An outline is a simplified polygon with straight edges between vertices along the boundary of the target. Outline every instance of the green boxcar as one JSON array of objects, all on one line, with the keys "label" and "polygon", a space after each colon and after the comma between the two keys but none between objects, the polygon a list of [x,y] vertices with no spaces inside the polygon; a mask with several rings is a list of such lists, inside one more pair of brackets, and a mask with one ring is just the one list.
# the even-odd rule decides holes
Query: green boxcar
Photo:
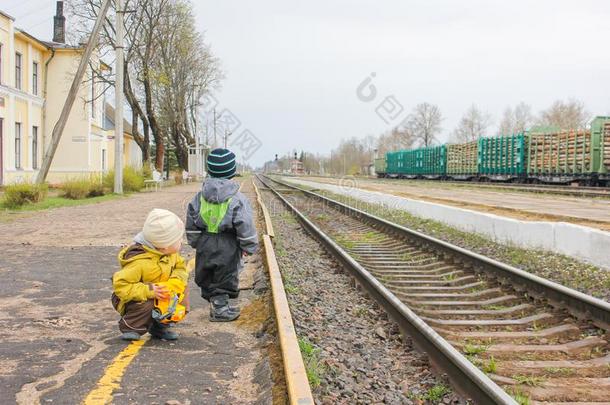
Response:
[{"label": "green boxcar", "polygon": [[591,168],[592,172],[597,173],[602,178],[610,179],[610,117],[598,116],[592,121],[591,125],[592,151]]},{"label": "green boxcar", "polygon": [[444,176],[446,173],[446,145],[429,147],[412,150],[403,150],[395,152],[389,152],[386,154],[387,166],[387,174],[393,175],[413,177],[420,176]]},{"label": "green boxcar", "polygon": [[406,174],[406,168],[404,164],[404,155],[410,151],[400,150],[399,151],[389,152],[386,153],[386,173],[389,175],[394,176]]},{"label": "green boxcar", "polygon": [[414,151],[416,154],[416,174],[420,175],[435,176],[442,176],[446,175],[446,169],[447,149],[445,144],[440,146],[436,146],[421,148]]},{"label": "green boxcar", "polygon": [[480,138],[478,142],[478,172],[480,176],[508,178],[520,177],[525,175],[526,171],[525,138],[524,134],[498,137]]},{"label": "green boxcar", "polygon": [[382,158],[378,158],[374,159],[374,166],[375,172],[378,176],[387,174],[386,173],[387,166],[386,163],[386,158],[384,157],[380,157]]}]

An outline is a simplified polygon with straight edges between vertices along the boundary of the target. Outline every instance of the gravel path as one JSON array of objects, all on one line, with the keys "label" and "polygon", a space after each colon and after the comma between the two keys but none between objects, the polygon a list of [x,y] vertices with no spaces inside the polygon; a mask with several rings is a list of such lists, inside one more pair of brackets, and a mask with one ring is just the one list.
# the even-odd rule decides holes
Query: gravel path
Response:
[{"label": "gravel path", "polygon": [[141,227],[148,213],[154,208],[162,208],[167,209],[182,217],[191,198],[202,187],[198,182],[187,185],[164,188],[157,192],[146,192],[133,194],[127,197],[107,201],[99,203],[70,207],[65,207],[35,212],[6,223],[0,223],[0,240],[6,238],[11,243],[64,247],[81,246],[113,246],[130,243],[136,231]]},{"label": "gravel path", "polygon": [[388,320],[383,311],[369,298],[354,287],[354,282],[329,255],[325,253],[320,245],[303,231],[295,219],[272,194],[264,190],[263,198],[270,209],[276,232],[276,253],[283,276],[293,316],[309,373],[317,403],[328,404],[364,404],[383,403],[387,404],[464,403],[450,391],[446,383],[431,373],[427,358],[413,349],[411,339],[402,340],[396,325]]}]

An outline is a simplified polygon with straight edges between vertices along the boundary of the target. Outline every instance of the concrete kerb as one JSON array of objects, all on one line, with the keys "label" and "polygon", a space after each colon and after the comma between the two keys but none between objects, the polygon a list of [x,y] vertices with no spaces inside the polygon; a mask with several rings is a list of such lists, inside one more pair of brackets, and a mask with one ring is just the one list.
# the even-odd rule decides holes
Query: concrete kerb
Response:
[{"label": "concrete kerb", "polygon": [[298,179],[291,177],[282,180],[310,187],[314,187],[357,199],[366,202],[378,204],[382,203],[392,208],[406,211],[413,215],[426,219],[438,221],[467,232],[477,233],[497,242],[516,246],[528,249],[539,249],[557,253],[579,259],[603,268],[610,269],[610,233],[585,226],[561,222],[533,221],[526,221],[434,203],[410,199],[374,191],[350,188]]},{"label": "concrete kerb", "polygon": [[303,359],[299,348],[298,341],[280,271],[274,251],[272,239],[273,229],[270,216],[253,178],[252,180],[260,209],[264,216],[266,228],[266,232],[263,236],[263,243],[267,268],[269,275],[278,334],[283,363],[289,401],[291,405],[313,405],[314,402]]}]

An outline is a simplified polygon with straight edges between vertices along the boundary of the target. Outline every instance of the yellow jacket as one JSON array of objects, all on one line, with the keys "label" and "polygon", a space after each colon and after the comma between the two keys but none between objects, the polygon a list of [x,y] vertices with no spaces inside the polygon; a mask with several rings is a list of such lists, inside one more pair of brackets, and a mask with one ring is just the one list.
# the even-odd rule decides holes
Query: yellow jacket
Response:
[{"label": "yellow jacket", "polygon": [[136,244],[125,248],[118,255],[119,262],[122,268],[113,275],[113,288],[115,295],[121,300],[116,310],[124,315],[124,306],[131,301],[144,301],[154,298],[152,284],[166,281],[171,278],[177,278],[187,284],[188,274],[184,259],[177,253],[167,255],[143,245]]}]

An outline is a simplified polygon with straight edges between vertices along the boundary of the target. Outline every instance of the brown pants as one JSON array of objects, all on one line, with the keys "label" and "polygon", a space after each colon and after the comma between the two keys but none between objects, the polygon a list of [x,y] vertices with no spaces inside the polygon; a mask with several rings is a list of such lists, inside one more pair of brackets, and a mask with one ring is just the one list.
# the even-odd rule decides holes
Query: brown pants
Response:
[{"label": "brown pants", "polygon": [[[126,304],[125,309],[125,313],[118,322],[120,331],[124,333],[127,332],[135,332],[141,335],[147,334],[149,327],[153,324],[152,312],[154,305],[153,299],[141,302],[133,301]],[[112,305],[116,310],[120,301],[120,300],[113,292],[112,297]]]}]

